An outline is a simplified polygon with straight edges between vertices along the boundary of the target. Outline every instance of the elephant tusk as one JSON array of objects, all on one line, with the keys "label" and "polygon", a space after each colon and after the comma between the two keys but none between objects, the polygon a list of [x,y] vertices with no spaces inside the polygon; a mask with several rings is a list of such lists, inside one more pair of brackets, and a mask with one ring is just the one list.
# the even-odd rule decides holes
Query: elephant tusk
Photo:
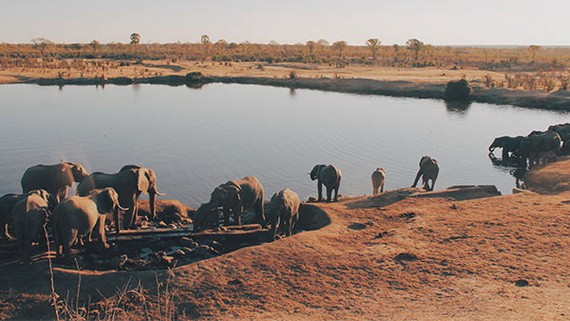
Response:
[{"label": "elephant tusk", "polygon": [[120,210],[124,211],[128,211],[130,209],[128,208],[124,208],[119,205],[117,206]]}]

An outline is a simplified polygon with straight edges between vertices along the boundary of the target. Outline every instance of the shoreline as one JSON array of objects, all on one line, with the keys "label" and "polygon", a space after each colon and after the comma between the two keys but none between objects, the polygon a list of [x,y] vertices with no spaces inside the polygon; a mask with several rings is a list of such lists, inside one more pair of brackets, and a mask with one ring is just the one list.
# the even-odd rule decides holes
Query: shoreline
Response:
[{"label": "shoreline", "polygon": [[[140,78],[118,77],[105,79],[101,78],[70,78],[66,79],[56,78],[20,78],[12,82],[7,82],[3,84],[14,84],[21,83],[45,86],[92,85],[108,85],[157,84],[173,86],[180,86],[184,85],[194,88],[199,88],[204,85],[212,83],[239,84],[259,85],[297,89],[305,89],[354,94],[427,99],[444,99],[445,84],[439,83],[416,82],[400,80],[394,81],[389,81],[364,78],[343,78],[335,79],[326,77],[320,78],[276,78],[249,76],[202,76],[197,73],[190,73],[185,76],[179,75],[171,75]],[[470,101],[447,102],[457,108],[465,107],[471,102],[476,102],[500,105],[511,105],[525,108],[564,111],[570,111],[570,91],[561,90],[551,93],[535,90],[529,91],[498,88],[486,88],[472,84],[473,91]]]}]

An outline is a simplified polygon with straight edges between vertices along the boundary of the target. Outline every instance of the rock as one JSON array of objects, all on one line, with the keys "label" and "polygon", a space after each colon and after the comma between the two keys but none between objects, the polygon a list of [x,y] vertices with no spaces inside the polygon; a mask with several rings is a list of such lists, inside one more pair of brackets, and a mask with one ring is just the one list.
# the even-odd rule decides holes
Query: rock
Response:
[{"label": "rock", "polygon": [[520,287],[524,287],[529,286],[529,282],[528,281],[523,279],[520,279],[515,282],[515,286]]},{"label": "rock", "polygon": [[195,256],[200,257],[210,257],[212,256],[212,252],[215,252],[212,248],[206,245],[200,245],[194,249],[192,254]]},{"label": "rock", "polygon": [[415,254],[407,253],[401,253],[394,257],[395,262],[396,261],[400,261],[398,262],[405,261],[414,261],[418,260],[418,258]]},{"label": "rock", "polygon": [[316,198],[311,196],[311,197],[308,198],[307,202],[309,203],[313,203],[317,201],[317,200]]}]

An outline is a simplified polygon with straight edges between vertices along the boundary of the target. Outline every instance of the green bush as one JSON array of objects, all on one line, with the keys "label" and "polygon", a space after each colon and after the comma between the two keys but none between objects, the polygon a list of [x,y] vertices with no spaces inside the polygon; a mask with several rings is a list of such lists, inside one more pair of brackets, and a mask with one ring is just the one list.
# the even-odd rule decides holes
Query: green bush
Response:
[{"label": "green bush", "polygon": [[469,100],[472,90],[467,80],[463,79],[457,81],[452,81],[448,82],[445,89],[444,98],[450,101],[465,100]]}]

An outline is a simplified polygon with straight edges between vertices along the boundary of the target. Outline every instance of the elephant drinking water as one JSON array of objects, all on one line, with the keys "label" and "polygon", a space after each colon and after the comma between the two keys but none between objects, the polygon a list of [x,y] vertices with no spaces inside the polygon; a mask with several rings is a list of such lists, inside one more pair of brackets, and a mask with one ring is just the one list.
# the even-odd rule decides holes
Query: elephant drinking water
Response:
[{"label": "elephant drinking water", "polygon": [[256,221],[265,227],[266,222],[263,204],[264,200],[264,189],[258,179],[252,176],[247,176],[241,179],[230,181],[215,188],[211,194],[211,198],[208,204],[211,209],[222,207],[225,224],[229,226],[230,214],[233,214],[234,220],[234,224],[241,225],[241,216],[244,210],[251,210],[255,211]]}]

